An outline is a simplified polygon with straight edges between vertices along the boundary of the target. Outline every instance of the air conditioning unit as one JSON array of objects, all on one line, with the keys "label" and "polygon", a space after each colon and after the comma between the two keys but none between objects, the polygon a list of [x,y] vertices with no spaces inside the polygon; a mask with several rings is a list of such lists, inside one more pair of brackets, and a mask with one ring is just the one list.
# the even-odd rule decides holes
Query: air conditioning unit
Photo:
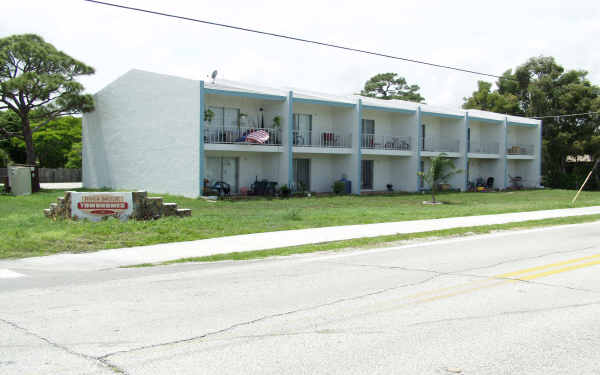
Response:
[{"label": "air conditioning unit", "polygon": [[9,166],[8,170],[9,184],[11,188],[11,193],[16,196],[27,195],[31,195],[32,191],[31,186],[31,167],[13,166]]}]

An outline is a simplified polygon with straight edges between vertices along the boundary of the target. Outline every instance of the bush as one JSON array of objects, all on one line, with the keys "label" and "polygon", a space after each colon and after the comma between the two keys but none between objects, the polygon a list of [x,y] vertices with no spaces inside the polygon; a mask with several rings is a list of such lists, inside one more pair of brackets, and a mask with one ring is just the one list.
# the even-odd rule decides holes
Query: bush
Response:
[{"label": "bush", "polygon": [[335,181],[332,186],[332,188],[333,192],[337,195],[345,194],[345,183],[342,181]]},{"label": "bush", "polygon": [[288,198],[289,197],[291,192],[290,188],[286,185],[282,185],[280,189],[280,193],[281,197],[286,198]]}]

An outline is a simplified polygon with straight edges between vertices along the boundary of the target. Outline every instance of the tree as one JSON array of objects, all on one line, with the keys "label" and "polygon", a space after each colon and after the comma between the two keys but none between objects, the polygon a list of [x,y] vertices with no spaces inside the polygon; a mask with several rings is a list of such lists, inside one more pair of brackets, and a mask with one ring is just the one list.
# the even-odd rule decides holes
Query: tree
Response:
[{"label": "tree", "polygon": [[2,149],[0,149],[0,168],[6,168],[10,161],[10,158],[7,152],[6,152]]},{"label": "tree", "polygon": [[420,87],[417,85],[408,85],[405,78],[399,76],[395,73],[381,73],[372,77],[365,83],[364,88],[361,92],[361,95],[371,97],[387,100],[392,99],[397,99],[421,103],[426,99],[419,94]]},{"label": "tree", "polygon": [[423,178],[431,188],[432,203],[436,203],[435,194],[437,193],[438,183],[445,181],[450,177],[463,171],[455,168],[453,160],[447,157],[448,154],[442,153],[435,157],[431,158],[429,170],[422,172],[417,172],[417,174]]},{"label": "tree", "polygon": [[76,81],[77,76],[94,74],[94,69],[58,50],[51,44],[46,42],[39,36],[32,34],[15,35],[0,39],[0,110],[8,110],[14,112],[20,120],[20,130],[16,131],[4,127],[0,129],[0,136],[7,138],[21,138],[25,144],[27,164],[34,164],[38,158],[34,147],[33,134],[42,129],[51,121],[59,117],[94,110],[93,99],[91,95],[83,94],[83,85]]},{"label": "tree", "polygon": [[82,167],[82,144],[83,143],[79,142],[77,143],[73,143],[71,150],[67,156],[67,159],[66,168],[72,168],[81,169]]},{"label": "tree", "polygon": [[[600,88],[590,83],[587,77],[587,72],[580,70],[566,70],[551,57],[540,56],[529,59],[526,63],[519,66],[513,71],[508,69],[496,83],[497,89],[492,92],[490,83],[480,81],[476,92],[469,98],[464,98],[463,109],[473,108],[514,115],[529,117],[554,116],[566,114],[594,112],[600,111]],[[543,118],[543,175],[545,185],[553,187],[572,187],[567,156],[588,154],[595,158],[600,155],[600,116],[587,115],[585,116]]]}]

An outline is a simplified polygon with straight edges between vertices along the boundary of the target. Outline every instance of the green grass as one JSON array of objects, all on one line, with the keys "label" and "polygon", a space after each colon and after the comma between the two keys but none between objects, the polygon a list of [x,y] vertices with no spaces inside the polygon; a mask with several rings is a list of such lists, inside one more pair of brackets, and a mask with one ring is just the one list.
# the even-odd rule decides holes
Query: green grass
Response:
[{"label": "green grass", "polygon": [[437,239],[442,238],[483,234],[499,231],[529,229],[539,227],[592,222],[600,220],[600,215],[586,215],[581,216],[547,219],[504,224],[468,227],[408,234],[391,235],[321,243],[265,250],[242,252],[237,252],[199,257],[184,258],[155,264],[147,263],[123,267],[123,268],[146,267],[192,262],[211,262],[229,260],[239,261],[244,260],[259,259],[276,256],[285,256],[323,251],[335,251],[351,249],[360,249],[398,245],[410,240],[425,239]]},{"label": "green grass", "polygon": [[[570,207],[574,191],[558,190],[536,190],[498,193],[452,193],[440,194],[439,198],[449,204],[438,206],[423,206],[422,201],[428,199],[427,195],[407,194],[388,196],[363,196],[321,197],[282,199],[262,199],[243,201],[220,201],[213,203],[200,199],[191,199],[175,196],[163,195],[166,202],[177,202],[180,207],[191,208],[193,216],[189,218],[166,218],[155,221],[131,221],[123,223],[113,219],[98,223],[65,221],[51,221],[43,216],[42,210],[64,192],[60,191],[45,191],[31,196],[19,197],[0,195],[0,258],[17,258],[65,252],[83,252],[103,249],[146,245],[169,242],[194,240],[248,233],[340,225],[411,220],[538,210]],[[581,193],[575,207],[600,205],[600,192],[586,192]]]}]

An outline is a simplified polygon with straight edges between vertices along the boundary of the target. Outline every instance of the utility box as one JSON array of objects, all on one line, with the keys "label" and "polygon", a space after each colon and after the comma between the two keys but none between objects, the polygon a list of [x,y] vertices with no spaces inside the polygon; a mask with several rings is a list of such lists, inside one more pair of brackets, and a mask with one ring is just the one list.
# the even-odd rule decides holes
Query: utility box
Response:
[{"label": "utility box", "polygon": [[32,195],[31,174],[31,167],[13,166],[9,166],[8,170],[9,186],[10,186],[12,195],[18,196],[23,195]]}]

